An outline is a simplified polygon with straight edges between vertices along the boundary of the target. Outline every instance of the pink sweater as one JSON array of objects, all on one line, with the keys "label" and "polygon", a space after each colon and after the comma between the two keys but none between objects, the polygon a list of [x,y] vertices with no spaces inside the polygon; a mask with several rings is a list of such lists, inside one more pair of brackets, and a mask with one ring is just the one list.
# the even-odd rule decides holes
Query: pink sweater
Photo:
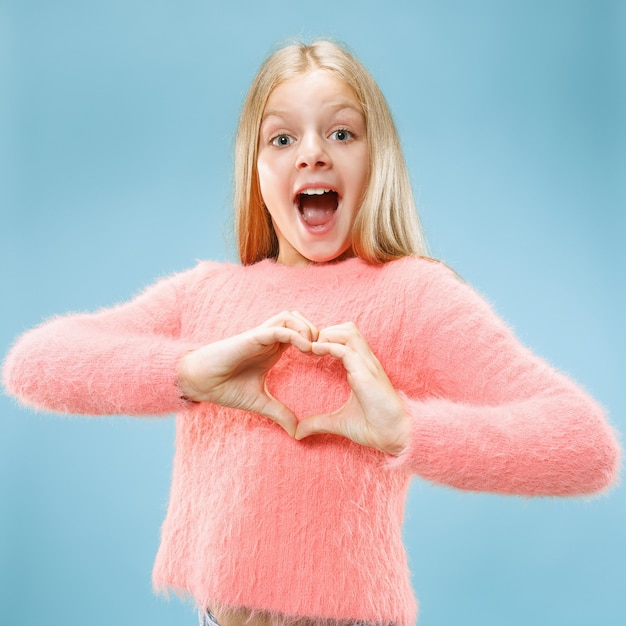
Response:
[{"label": "pink sweater", "polygon": [[[375,268],[358,259],[323,266],[285,267],[268,260],[246,267],[208,262],[157,283],[131,302],[102,312],[57,318],[23,335],[9,354],[3,371],[6,389],[29,405],[54,411],[93,414],[148,414],[177,412],[177,434],[171,497],[153,575],[155,587],[188,593],[201,605],[244,607],[268,611],[288,619],[300,616],[414,625],[417,612],[401,537],[404,504],[411,474],[459,489],[530,495],[579,495],[604,489],[617,478],[619,444],[600,407],[585,392],[518,343],[512,333],[476,293],[439,262],[408,258]],[[336,436],[315,436],[298,443],[274,423],[258,415],[207,404],[188,404],[178,397],[175,362],[184,351],[252,328],[283,309],[299,310],[320,328],[351,320],[357,324],[403,397],[414,421],[410,447],[397,459]],[[269,390],[301,416],[333,410],[343,403],[350,392],[341,363],[329,357],[315,358],[289,348],[268,376]]]}]

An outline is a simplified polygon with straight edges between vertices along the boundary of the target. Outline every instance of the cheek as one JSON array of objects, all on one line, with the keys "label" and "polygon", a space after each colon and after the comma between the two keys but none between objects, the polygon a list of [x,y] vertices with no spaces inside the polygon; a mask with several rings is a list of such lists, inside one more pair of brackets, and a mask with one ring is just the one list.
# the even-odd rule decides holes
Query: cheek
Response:
[{"label": "cheek", "polygon": [[257,174],[260,188],[263,192],[267,186],[268,182],[268,178],[270,175],[270,171],[264,159],[260,158],[257,161]]},{"label": "cheek", "polygon": [[261,196],[263,202],[268,208],[274,206],[275,204],[276,191],[275,186],[267,176],[263,176],[259,171],[259,188]]},{"label": "cheek", "polygon": [[355,190],[358,190],[358,194],[362,197],[369,183],[370,177],[370,166],[367,151],[363,150],[362,152],[355,154],[352,161],[351,176],[352,183]]},{"label": "cheek", "polygon": [[284,176],[280,176],[280,168],[274,162],[264,158],[260,157],[257,160],[257,173],[261,192],[264,197],[270,197],[281,191],[281,188],[285,186]]},{"label": "cheek", "polygon": [[360,205],[364,199],[367,188],[369,186],[370,178],[368,171],[359,170],[354,172],[353,179],[352,193],[354,194],[354,200],[358,205],[357,210],[360,209]]}]

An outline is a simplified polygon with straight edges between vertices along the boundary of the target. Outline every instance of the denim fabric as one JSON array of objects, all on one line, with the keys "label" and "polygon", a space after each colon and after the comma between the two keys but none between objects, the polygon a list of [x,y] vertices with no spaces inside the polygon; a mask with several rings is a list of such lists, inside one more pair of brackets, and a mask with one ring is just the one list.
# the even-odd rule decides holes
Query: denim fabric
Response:
[{"label": "denim fabric", "polygon": [[219,625],[214,615],[210,611],[206,611],[200,610],[199,615],[199,626],[219,626]]},{"label": "denim fabric", "polygon": [[[214,615],[208,610],[199,610],[199,626],[220,626],[216,619]],[[355,622],[353,626],[366,626],[363,622]]]}]

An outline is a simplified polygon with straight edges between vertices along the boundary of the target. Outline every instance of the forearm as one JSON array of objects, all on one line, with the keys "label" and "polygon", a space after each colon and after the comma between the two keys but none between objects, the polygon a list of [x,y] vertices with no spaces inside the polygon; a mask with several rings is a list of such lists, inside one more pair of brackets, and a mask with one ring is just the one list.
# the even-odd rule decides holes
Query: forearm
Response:
[{"label": "forearm", "polygon": [[603,490],[616,481],[619,467],[620,449],[614,432],[605,419],[603,411],[591,398],[578,389],[563,389],[555,394],[497,406],[473,406],[442,399],[431,399],[423,401],[405,401],[412,417],[412,432],[408,447],[392,464],[396,467],[404,467],[428,480],[466,490],[495,492],[533,496],[544,495],[581,495]]},{"label": "forearm", "polygon": [[620,451],[618,440],[601,407],[575,383],[523,346],[507,326],[478,294],[439,264],[428,264],[425,270],[432,275],[420,292],[419,284],[409,292],[418,302],[413,323],[419,332],[410,336],[401,360],[419,363],[414,380],[404,376],[398,388],[405,392],[405,404],[413,422],[409,446],[392,465],[407,468],[429,480],[463,489],[530,495],[571,495],[589,493],[604,489],[617,479]]},{"label": "forearm", "polygon": [[20,338],[8,355],[3,368],[3,382],[7,392],[26,404],[41,409],[67,413],[100,414],[156,414],[172,412],[184,405],[176,378],[177,363],[181,354],[197,346],[188,342],[162,336],[106,331],[96,325],[86,316],[72,316],[55,320],[30,331]]}]

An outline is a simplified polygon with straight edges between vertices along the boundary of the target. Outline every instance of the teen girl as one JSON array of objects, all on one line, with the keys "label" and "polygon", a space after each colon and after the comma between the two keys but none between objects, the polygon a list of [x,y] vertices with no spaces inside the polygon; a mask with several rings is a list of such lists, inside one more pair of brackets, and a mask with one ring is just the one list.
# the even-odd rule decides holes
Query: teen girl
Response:
[{"label": "teen girl", "polygon": [[525,495],[579,495],[605,489],[616,477],[619,452],[615,436],[594,399],[521,345],[483,299],[442,264],[427,258],[398,138],[385,100],[369,73],[342,48],[325,42],[284,47],[269,58],[256,76],[244,104],[236,143],[235,204],[241,265],[206,262],[159,282],[129,303],[98,312],[56,319],[24,335],[10,352],[3,371],[6,389],[29,405],[55,411],[91,414],[178,414],[171,498],[153,574],[156,589],[174,589],[194,598],[205,624],[415,624],[417,612],[401,537],[404,504],[411,474],[461,489]]}]

